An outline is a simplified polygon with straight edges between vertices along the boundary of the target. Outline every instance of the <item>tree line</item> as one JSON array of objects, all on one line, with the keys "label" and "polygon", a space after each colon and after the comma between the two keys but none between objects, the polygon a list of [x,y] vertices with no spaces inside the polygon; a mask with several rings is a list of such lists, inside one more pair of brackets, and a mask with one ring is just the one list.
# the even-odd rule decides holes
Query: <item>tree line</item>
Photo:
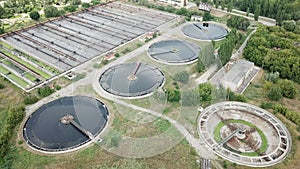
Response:
[{"label": "tree line", "polygon": [[288,79],[300,83],[300,55],[299,57],[300,50],[298,42],[300,41],[300,35],[295,33],[289,32],[280,27],[260,27],[254,35],[250,38],[244,51],[244,57],[249,60],[253,62],[257,65],[262,67],[270,72],[279,72],[281,78]]},{"label": "tree line", "polygon": [[248,27],[250,24],[249,20],[243,17],[239,16],[232,15],[227,21],[227,26],[233,28],[240,30],[246,31]]},{"label": "tree line", "polygon": [[233,29],[227,36],[225,40],[224,40],[220,46],[219,50],[218,51],[218,55],[223,66],[224,65],[230,60],[230,59],[234,49],[239,47],[243,42],[245,38],[242,33],[239,32],[235,29]]},{"label": "tree line", "polygon": [[[19,107],[8,108],[2,111],[8,111],[8,115],[4,123],[5,124],[3,129],[1,130],[0,137],[0,159],[2,159],[6,155],[9,148],[9,141],[12,136],[13,131],[18,124],[22,121],[25,115],[25,109],[23,106]],[[0,161],[0,165],[1,165],[3,161],[1,160]],[[3,113],[5,112],[0,112]]]},{"label": "tree line", "polygon": [[300,1],[298,0],[213,0],[213,3],[217,6],[221,5],[223,9],[226,3],[227,5],[228,10],[231,10],[233,7],[248,13],[254,13],[258,18],[258,15],[267,17],[275,19],[279,25],[281,25],[283,20],[300,20]]}]

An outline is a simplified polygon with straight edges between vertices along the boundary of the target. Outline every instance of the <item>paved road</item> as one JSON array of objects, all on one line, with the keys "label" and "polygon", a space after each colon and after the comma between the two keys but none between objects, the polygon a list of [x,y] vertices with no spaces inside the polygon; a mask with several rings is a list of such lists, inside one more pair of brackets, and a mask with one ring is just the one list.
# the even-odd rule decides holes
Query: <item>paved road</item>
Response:
[{"label": "paved road", "polygon": [[201,76],[196,79],[195,80],[195,81],[197,85],[202,83],[206,83],[214,72],[216,71],[218,67],[217,64],[214,64],[208,68],[206,72],[201,75]]},{"label": "paved road", "polygon": [[252,35],[256,32],[257,28],[255,27],[253,30],[247,37],[243,43],[238,50],[233,53],[231,57],[232,60],[235,59],[239,58],[242,54],[244,49],[245,48],[248,41]]}]

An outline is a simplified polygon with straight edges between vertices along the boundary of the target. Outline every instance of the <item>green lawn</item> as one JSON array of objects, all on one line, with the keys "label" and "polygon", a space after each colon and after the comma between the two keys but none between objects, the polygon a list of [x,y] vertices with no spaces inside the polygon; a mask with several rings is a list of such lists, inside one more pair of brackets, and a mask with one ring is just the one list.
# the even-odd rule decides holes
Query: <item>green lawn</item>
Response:
[{"label": "green lawn", "polygon": [[4,74],[10,73],[9,72],[7,69],[0,65],[0,72]]},{"label": "green lawn", "polygon": [[29,73],[25,73],[24,76],[24,77],[33,82],[37,79],[35,76]]},{"label": "green lawn", "polygon": [[243,124],[255,129],[258,133],[259,134],[262,141],[262,143],[258,151],[259,152],[241,153],[241,155],[250,156],[257,156],[260,154],[258,153],[263,153],[267,150],[268,146],[268,142],[266,137],[264,133],[257,127],[253,124],[247,121],[236,119],[228,119],[230,120],[223,121],[217,124],[217,125],[214,131],[214,138],[217,142],[221,142],[222,141],[220,133],[220,129],[225,125],[228,123],[238,123]]},{"label": "green lawn", "polygon": [[13,74],[9,74],[8,77],[15,82],[24,88],[27,88],[29,84],[25,81],[17,76]]}]

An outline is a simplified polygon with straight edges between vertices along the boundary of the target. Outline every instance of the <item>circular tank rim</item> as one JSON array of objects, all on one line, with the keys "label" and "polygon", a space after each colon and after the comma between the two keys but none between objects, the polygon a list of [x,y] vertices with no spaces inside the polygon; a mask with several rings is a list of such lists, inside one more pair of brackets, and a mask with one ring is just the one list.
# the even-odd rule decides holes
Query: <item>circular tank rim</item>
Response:
[{"label": "circular tank rim", "polygon": [[[199,53],[201,50],[201,48],[196,44],[195,43],[184,40],[178,39],[171,39],[167,40],[162,40],[151,44],[146,51],[147,56],[154,61],[160,63],[168,65],[187,65],[197,62],[198,58],[198,56],[197,52],[193,49],[192,48],[190,45],[191,44],[195,45],[199,47]],[[165,42],[168,41],[179,41],[185,44],[185,45],[189,45],[190,46],[186,46],[195,53],[196,56],[195,59],[187,60],[188,59],[181,61],[183,62],[179,61],[178,62],[176,61],[167,61],[159,59],[157,59],[151,56],[149,52],[149,49],[154,45],[161,42]]]},{"label": "circular tank rim", "polygon": [[205,22],[216,25],[216,26],[221,27],[225,29],[227,33],[227,35],[225,36],[221,38],[215,39],[202,39],[196,38],[189,36],[188,35],[184,33],[183,29],[184,27],[194,23],[199,23],[201,22],[197,22],[193,21],[195,22],[188,22],[184,25],[181,28],[181,32],[183,35],[184,36],[190,39],[192,39],[198,41],[209,42],[213,40],[214,41],[220,41],[226,39],[226,38],[229,33],[230,33],[231,29],[224,25],[220,23],[212,21],[205,21]]},{"label": "circular tank rim", "polygon": [[[24,142],[26,143],[26,147],[27,151],[38,152],[38,153],[49,154],[63,154],[76,151],[81,149],[85,147],[87,147],[91,144],[95,142],[101,141],[100,135],[106,130],[109,124],[109,118],[110,114],[106,105],[99,99],[94,97],[81,95],[73,95],[75,96],[69,95],[71,96],[65,96],[57,98],[54,98],[38,107],[27,116],[24,119],[20,126],[20,128],[18,132],[21,135],[19,135]],[[39,147],[35,146],[35,145],[28,142],[27,141],[25,138],[24,132],[24,128],[28,121],[35,112],[43,106],[47,105],[49,103],[60,99],[67,98],[69,97],[84,97],[88,98],[93,99],[100,103],[105,110],[107,114],[107,120],[104,127],[96,133],[94,135],[94,140],[92,140],[89,138],[84,142],[76,145],[76,146],[71,147],[63,149],[57,149],[57,151],[54,150],[56,149],[48,149],[53,151],[47,151],[46,149],[42,149]],[[28,147],[29,149],[29,150],[27,149]]]},{"label": "circular tank rim", "polygon": [[145,93],[141,95],[130,96],[128,95],[119,95],[112,93],[108,91],[103,88],[100,82],[101,77],[110,69],[113,67],[118,66],[125,65],[123,64],[138,63],[136,62],[125,62],[127,63],[122,63],[114,65],[109,67],[99,74],[97,82],[98,83],[97,86],[99,86],[99,89],[106,94],[112,97],[118,98],[120,99],[124,99],[131,100],[145,98],[151,96],[155,90],[159,89],[164,86],[166,79],[164,74],[162,70],[158,67],[157,66],[142,62],[141,63],[145,65],[149,66],[158,70],[163,77],[163,80],[158,87],[154,88],[156,89],[148,93]]},{"label": "circular tank rim", "polygon": [[[216,154],[220,157],[227,160],[238,164],[241,165],[253,167],[260,167],[258,168],[273,166],[280,163],[286,159],[289,154],[291,150],[292,145],[292,141],[291,136],[289,131],[280,119],[279,119],[271,113],[266,110],[259,107],[255,105],[247,103],[234,101],[222,101],[224,102],[220,102],[213,104],[210,105],[201,111],[199,116],[197,119],[197,132],[200,138],[206,145],[209,149],[211,151],[215,154]],[[243,106],[247,105],[268,115],[272,118],[276,120],[285,131],[287,135],[289,142],[287,150],[284,153],[283,158],[282,156],[274,161],[257,164],[258,163],[249,164],[249,162],[240,162],[243,160],[237,160],[230,158],[224,158],[223,154],[217,151],[214,151],[212,147],[208,144],[204,137],[202,133],[203,133],[200,129],[200,121],[204,114],[215,106],[217,107],[224,106],[226,105],[224,104],[238,104],[239,106]],[[248,113],[255,114],[254,112],[250,112],[250,110],[249,109]],[[212,113],[207,114],[210,116]],[[269,120],[268,123],[272,123]],[[266,118],[261,117],[264,119]]]}]

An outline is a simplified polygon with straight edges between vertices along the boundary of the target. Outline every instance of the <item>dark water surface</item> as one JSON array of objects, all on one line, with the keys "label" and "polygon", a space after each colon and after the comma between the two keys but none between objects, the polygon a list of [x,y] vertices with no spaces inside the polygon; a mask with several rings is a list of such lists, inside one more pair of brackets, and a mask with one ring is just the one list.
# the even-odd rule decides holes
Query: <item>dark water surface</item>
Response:
[{"label": "dark water surface", "polygon": [[58,151],[67,149],[81,145],[90,140],[87,136],[80,131],[71,124],[63,124],[60,122],[60,118],[68,114],[74,116],[74,121],[78,123],[81,127],[93,134],[94,136],[100,133],[105,126],[107,122],[108,115],[108,111],[103,103],[93,98],[82,96],[75,96],[73,97],[66,97],[55,100],[46,104],[42,106],[33,113],[26,122],[23,132],[25,140],[32,146],[36,148],[48,151]]}]

